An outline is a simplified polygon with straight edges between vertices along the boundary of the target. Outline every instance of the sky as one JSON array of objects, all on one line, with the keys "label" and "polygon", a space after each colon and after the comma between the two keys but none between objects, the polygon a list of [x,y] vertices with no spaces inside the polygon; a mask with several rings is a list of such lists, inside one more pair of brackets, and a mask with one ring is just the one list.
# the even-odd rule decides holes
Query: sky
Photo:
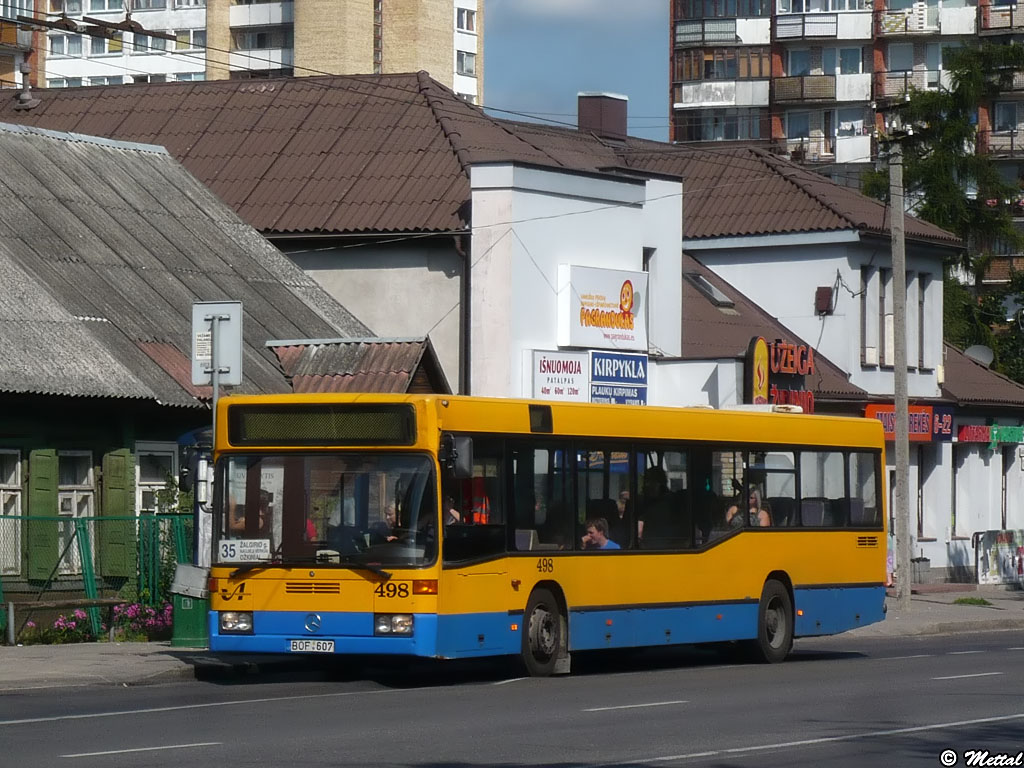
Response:
[{"label": "sky", "polygon": [[[669,0],[485,0],[484,75],[484,105],[489,108],[524,113],[576,125],[577,94],[582,91],[609,92],[628,96],[628,130],[631,135],[658,140],[668,139],[668,70],[670,11]],[[526,119],[523,115],[493,111],[494,116],[511,119]]]}]

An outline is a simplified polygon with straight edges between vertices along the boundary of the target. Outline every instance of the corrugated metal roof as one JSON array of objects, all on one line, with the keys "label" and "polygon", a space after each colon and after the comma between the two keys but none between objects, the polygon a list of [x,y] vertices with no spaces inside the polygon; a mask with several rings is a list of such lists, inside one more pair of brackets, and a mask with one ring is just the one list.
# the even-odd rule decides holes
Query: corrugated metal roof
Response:
[{"label": "corrugated metal roof", "polygon": [[[787,160],[756,148],[707,149],[636,139],[610,145],[590,134],[567,128],[499,120],[464,102],[423,72],[415,74],[305,77],[250,81],[151,84],[33,91],[41,105],[31,110],[15,111],[13,97],[0,104],[0,120],[161,144],[253,227],[267,234],[441,232],[466,228],[462,206],[470,198],[468,169],[474,162],[513,161],[584,171],[622,168],[680,176],[683,180],[684,238],[701,238],[850,230],[886,235],[890,229],[885,206]],[[905,226],[908,239],[956,247],[960,241],[936,227],[908,216]]]},{"label": "corrugated metal roof", "polygon": [[960,404],[979,406],[989,405],[1001,407],[1012,406],[1024,407],[1024,386],[988,368],[968,357],[960,350],[949,344],[944,344],[944,355],[945,381],[942,386],[943,395]]},{"label": "corrugated metal roof", "polygon": [[450,393],[428,338],[417,339],[369,341],[365,339],[338,340],[304,344],[285,344],[271,346],[287,376],[291,380],[293,391],[302,393],[325,392],[376,392],[403,393],[407,392],[419,368],[424,365],[427,377],[434,381],[434,392]]},{"label": "corrugated metal roof", "polygon": [[333,300],[321,288],[193,178],[164,150],[0,124],[0,279],[6,288],[0,295],[0,391],[27,393],[148,399],[179,406],[196,406],[210,391],[191,386],[191,314],[193,301],[243,300],[243,392],[282,392],[288,387],[276,357],[265,346],[268,339],[370,336],[370,331]]}]

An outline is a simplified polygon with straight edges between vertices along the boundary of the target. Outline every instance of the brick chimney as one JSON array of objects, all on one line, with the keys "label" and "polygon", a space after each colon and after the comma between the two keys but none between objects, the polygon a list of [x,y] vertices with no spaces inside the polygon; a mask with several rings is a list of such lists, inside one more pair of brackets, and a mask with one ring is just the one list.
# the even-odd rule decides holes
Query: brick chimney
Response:
[{"label": "brick chimney", "polygon": [[621,141],[627,139],[627,115],[628,97],[616,94],[596,92],[579,92],[578,97],[578,131],[592,133],[602,138]]}]

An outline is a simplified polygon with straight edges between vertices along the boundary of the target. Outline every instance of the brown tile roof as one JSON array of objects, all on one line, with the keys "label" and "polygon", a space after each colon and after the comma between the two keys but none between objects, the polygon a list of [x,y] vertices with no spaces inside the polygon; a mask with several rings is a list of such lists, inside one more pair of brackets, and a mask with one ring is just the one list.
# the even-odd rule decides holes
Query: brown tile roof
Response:
[{"label": "brown tile roof", "polygon": [[298,393],[337,392],[374,392],[401,393],[426,391],[442,394],[452,393],[428,338],[410,339],[349,339],[300,343],[284,343],[271,345],[294,391]]},{"label": "brown tile roof", "polygon": [[1024,407],[1024,387],[1005,376],[989,369],[967,356],[960,350],[949,344],[944,344],[944,353],[945,381],[942,386],[943,395],[962,405],[982,406],[987,405],[1002,407],[1011,406]]},{"label": "brown tile roof", "polygon": [[[756,148],[715,149],[687,147],[636,139],[613,145],[576,129],[499,120],[468,104],[422,73],[374,76],[326,76],[247,81],[147,84],[34,91],[41,104],[32,110],[15,112],[16,90],[0,102],[0,120],[162,145],[256,229],[266,234],[440,232],[465,229],[469,194],[468,167],[474,163],[515,161],[582,171],[628,169],[681,176],[684,181],[684,237],[699,238],[858,229],[868,233],[887,234],[886,207],[782,158]],[[908,217],[907,238],[956,247],[958,241],[947,232]]]},{"label": "brown tile roof", "polygon": [[[683,254],[683,274],[697,273],[734,303],[731,307],[720,307],[689,279],[683,280],[683,359],[736,359],[745,356],[750,340],[758,335],[770,340],[779,339],[798,344],[806,344],[778,321],[692,256]],[[845,373],[825,357],[815,354],[815,373],[807,377],[806,386],[818,396],[833,399],[865,399],[868,393],[849,382]]]}]

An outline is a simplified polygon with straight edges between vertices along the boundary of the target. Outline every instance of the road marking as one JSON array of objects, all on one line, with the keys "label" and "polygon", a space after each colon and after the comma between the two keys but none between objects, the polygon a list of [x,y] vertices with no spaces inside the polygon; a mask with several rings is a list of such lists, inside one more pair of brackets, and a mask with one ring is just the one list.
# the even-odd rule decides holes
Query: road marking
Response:
[{"label": "road marking", "polygon": [[502,685],[528,679],[530,679],[526,677],[519,677],[498,681],[492,684],[494,685]]},{"label": "road marking", "polygon": [[[855,734],[758,745],[754,746],[649,758],[632,758],[635,763],[658,763],[694,759],[729,754],[734,755],[747,753],[766,752],[786,748],[816,745],[931,731],[965,726],[1012,721],[1024,719],[1024,713],[1010,715],[950,722],[904,728],[874,731]],[[621,763],[610,763],[606,765],[617,765]]]},{"label": "road marking", "polygon": [[[0,720],[0,726],[5,726],[101,718],[160,713],[186,710],[233,706],[239,706],[264,703],[359,696],[378,694],[398,693],[400,690],[371,690],[367,691],[354,691],[323,694],[315,694],[260,698],[160,707],[70,715],[30,718],[15,720]],[[401,693],[421,689],[401,689]]]},{"label": "road marking", "polygon": [[934,680],[946,680],[970,678],[974,678],[988,676],[995,676],[1002,675],[1004,672],[988,672],[984,673],[979,673],[950,676],[938,677],[931,678]]},{"label": "road marking", "polygon": [[1024,647],[1011,647],[1006,650],[1009,650],[1014,651],[1019,650],[1024,650]]},{"label": "road marking", "polygon": [[947,655],[961,655],[974,654],[985,653],[981,650],[967,650],[965,651],[948,652]]},{"label": "road marking", "polygon": [[220,745],[222,742],[205,742],[201,743],[184,744],[139,748],[81,753],[63,755],[60,757],[69,758],[75,758],[146,752],[164,750],[193,748]]},{"label": "road marking", "polygon": [[657,702],[639,704],[589,708],[581,710],[583,712],[596,712],[637,708],[642,708],[681,704],[687,704],[688,700],[677,700],[673,701]]},{"label": "road marking", "polygon": [[933,654],[917,654],[915,655],[911,655],[892,657],[885,657],[878,660],[901,660],[906,659],[925,658],[929,658],[933,656]]}]

